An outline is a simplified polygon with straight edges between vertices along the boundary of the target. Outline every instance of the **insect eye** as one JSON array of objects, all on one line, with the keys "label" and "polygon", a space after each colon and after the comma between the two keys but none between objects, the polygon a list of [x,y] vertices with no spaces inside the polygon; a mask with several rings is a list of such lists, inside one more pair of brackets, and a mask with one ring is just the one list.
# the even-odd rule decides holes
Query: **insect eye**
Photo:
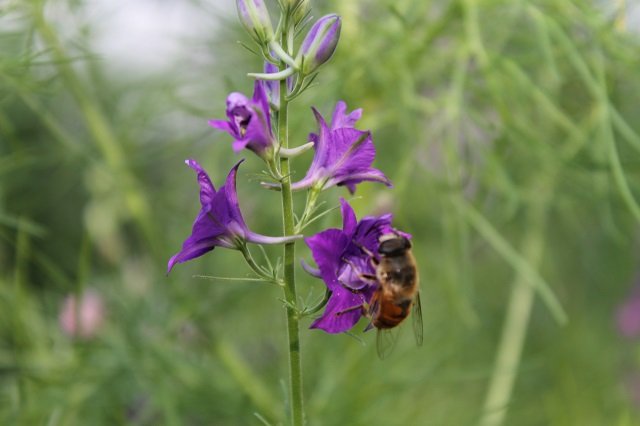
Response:
[{"label": "insect eye", "polygon": [[382,242],[378,248],[378,252],[383,255],[390,256],[401,255],[407,248],[406,243],[407,239],[393,239],[387,240]]}]

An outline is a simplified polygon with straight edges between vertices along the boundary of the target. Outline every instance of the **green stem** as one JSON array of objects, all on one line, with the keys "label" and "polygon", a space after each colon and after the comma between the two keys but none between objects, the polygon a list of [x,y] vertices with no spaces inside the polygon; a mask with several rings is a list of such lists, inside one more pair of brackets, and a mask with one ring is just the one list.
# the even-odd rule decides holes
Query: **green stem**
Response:
[{"label": "green stem", "polygon": [[239,249],[248,265],[259,278],[265,281],[278,285],[282,286],[283,284],[274,276],[269,275],[264,268],[257,264],[248,248],[246,244],[243,243]]},{"label": "green stem", "polygon": [[310,222],[312,214],[315,210],[316,204],[320,191],[315,188],[311,188],[307,193],[307,197],[304,211],[298,222],[298,223],[295,229],[296,233],[300,233]]},{"label": "green stem", "polygon": [[[527,275],[520,271],[514,280],[493,371],[484,404],[483,415],[479,426],[499,426],[503,424],[511,398],[519,367],[534,299],[535,289],[528,282]],[[538,188],[539,197],[535,200],[529,211],[529,217],[527,231],[522,242],[522,254],[532,267],[539,268],[544,252],[544,234],[546,227],[549,206],[552,196],[556,172],[550,172],[548,178],[543,180]]]},{"label": "green stem", "polygon": [[216,340],[215,350],[218,357],[227,370],[232,376],[241,386],[244,391],[253,402],[262,416],[266,417],[272,421],[278,418],[278,416],[274,409],[276,402],[267,388],[260,381],[256,379],[256,374],[233,346],[223,339],[218,337]]},{"label": "green stem", "polygon": [[[298,313],[296,309],[297,301],[295,282],[295,241],[284,245],[284,295],[287,302],[286,310],[287,318],[289,358],[290,398],[291,421],[294,426],[302,426],[304,422],[304,416],[302,390],[302,380]],[[289,158],[280,157],[280,169],[283,176],[281,194],[282,200],[284,236],[295,235],[295,225],[294,220]],[[280,81],[280,108],[278,116],[278,132],[281,148],[288,148],[288,107],[286,78]],[[288,40],[286,28],[282,34],[282,40],[285,44]]]}]

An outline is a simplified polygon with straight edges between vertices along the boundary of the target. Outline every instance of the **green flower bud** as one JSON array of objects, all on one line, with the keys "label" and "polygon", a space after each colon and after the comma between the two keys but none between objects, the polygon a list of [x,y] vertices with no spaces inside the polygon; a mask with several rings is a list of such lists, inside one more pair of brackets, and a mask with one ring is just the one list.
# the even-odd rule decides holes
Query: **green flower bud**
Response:
[{"label": "green flower bud", "polygon": [[267,8],[262,0],[236,0],[239,18],[243,25],[255,41],[261,45],[266,45],[274,38],[274,32]]},{"label": "green flower bud", "polygon": [[285,6],[288,14],[290,12],[293,22],[296,24],[300,23],[305,17],[308,13],[310,9],[310,4],[309,0],[284,0]]}]

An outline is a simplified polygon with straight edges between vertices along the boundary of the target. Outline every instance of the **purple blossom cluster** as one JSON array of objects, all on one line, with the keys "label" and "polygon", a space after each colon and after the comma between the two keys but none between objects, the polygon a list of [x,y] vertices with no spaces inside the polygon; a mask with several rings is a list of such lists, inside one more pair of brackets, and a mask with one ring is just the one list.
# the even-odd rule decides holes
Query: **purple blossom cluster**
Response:
[{"label": "purple blossom cluster", "polygon": [[[264,74],[251,74],[257,78],[251,98],[240,92],[230,93],[226,99],[226,119],[209,120],[210,126],[231,136],[233,150],[237,153],[249,150],[266,163],[274,180],[266,185],[284,191],[282,182],[289,177],[280,174],[280,159],[304,154],[306,147],[313,147],[314,153],[310,166],[301,179],[287,186],[287,190],[308,191],[308,203],[301,217],[306,218],[312,215],[315,199],[324,191],[335,186],[345,186],[352,195],[361,182],[377,182],[391,187],[391,182],[383,172],[372,166],[376,152],[371,131],[355,128],[362,115],[361,108],[349,112],[344,100],[336,103],[329,123],[316,108],[311,108],[318,128],[309,133],[308,143],[298,148],[283,147],[276,131],[275,116],[287,99],[292,99],[308,87],[318,70],[334,53],[340,36],[341,18],[334,14],[322,17],[309,29],[294,59],[276,41],[278,32],[273,30],[267,9],[261,0],[237,0],[240,20],[260,48],[265,59]],[[365,217],[359,221],[348,202],[341,198],[343,229],[326,229],[305,239],[318,268],[318,276],[322,278],[330,294],[324,313],[312,323],[311,328],[318,328],[330,333],[349,331],[366,313],[365,309],[379,285],[376,281],[363,279],[363,275],[376,276],[371,253],[378,253],[381,236],[390,233],[406,235],[392,228],[390,214]],[[230,171],[224,184],[217,191],[206,171],[192,158],[186,164],[196,172],[199,188],[200,210],[180,251],[168,260],[167,273],[176,265],[199,257],[217,247],[239,250],[247,257],[247,244],[287,244],[299,239],[303,235],[267,236],[250,231],[241,213],[236,188],[236,180],[241,159]],[[306,15],[305,2],[294,2],[294,8],[286,11],[299,23]],[[297,228],[300,232],[307,223],[299,223]]]}]

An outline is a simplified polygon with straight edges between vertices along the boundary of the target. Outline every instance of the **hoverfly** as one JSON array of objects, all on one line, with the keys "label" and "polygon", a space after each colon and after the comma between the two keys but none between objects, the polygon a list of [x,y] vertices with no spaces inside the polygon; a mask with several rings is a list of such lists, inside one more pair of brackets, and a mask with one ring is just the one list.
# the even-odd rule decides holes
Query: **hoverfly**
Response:
[{"label": "hoverfly", "polygon": [[415,339],[418,346],[422,346],[423,338],[423,329],[421,305],[419,294],[419,287],[418,272],[414,256],[411,251],[411,243],[408,238],[395,233],[390,233],[379,237],[378,257],[361,245],[360,249],[368,255],[376,271],[375,276],[361,273],[361,278],[368,281],[375,281],[378,285],[369,304],[364,303],[360,307],[371,321],[365,331],[373,327],[377,328],[376,345],[378,355],[382,360],[391,353],[397,340],[397,326],[405,320],[413,309],[412,321]]}]

